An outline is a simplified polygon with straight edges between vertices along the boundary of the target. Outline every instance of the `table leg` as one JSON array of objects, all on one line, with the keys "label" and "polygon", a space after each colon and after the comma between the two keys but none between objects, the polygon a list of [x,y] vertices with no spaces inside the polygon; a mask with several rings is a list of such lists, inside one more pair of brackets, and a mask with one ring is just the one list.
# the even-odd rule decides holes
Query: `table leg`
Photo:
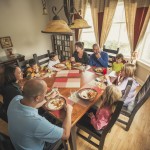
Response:
[{"label": "table leg", "polygon": [[71,129],[71,133],[69,139],[70,149],[73,150],[77,150],[76,136],[76,134],[77,128],[75,124]]}]

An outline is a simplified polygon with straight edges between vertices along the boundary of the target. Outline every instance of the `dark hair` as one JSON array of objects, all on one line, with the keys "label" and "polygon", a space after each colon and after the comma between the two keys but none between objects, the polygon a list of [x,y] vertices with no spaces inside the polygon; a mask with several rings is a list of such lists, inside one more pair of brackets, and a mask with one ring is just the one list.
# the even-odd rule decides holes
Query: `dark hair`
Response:
[{"label": "dark hair", "polygon": [[81,48],[82,49],[84,49],[84,42],[81,42],[79,41],[75,43],[75,46],[77,46]]},{"label": "dark hair", "polygon": [[14,65],[9,65],[5,67],[4,76],[4,83],[5,85],[10,84],[16,82],[15,71],[18,66]]},{"label": "dark hair", "polygon": [[30,67],[31,67],[34,65],[38,63],[33,59],[30,59],[29,62]]},{"label": "dark hair", "polygon": [[123,54],[119,53],[121,54],[117,54],[116,57],[116,59],[122,59],[123,61],[124,57]]},{"label": "dark hair", "polygon": [[50,60],[52,60],[57,54],[55,52],[51,52],[49,58],[50,56]]}]

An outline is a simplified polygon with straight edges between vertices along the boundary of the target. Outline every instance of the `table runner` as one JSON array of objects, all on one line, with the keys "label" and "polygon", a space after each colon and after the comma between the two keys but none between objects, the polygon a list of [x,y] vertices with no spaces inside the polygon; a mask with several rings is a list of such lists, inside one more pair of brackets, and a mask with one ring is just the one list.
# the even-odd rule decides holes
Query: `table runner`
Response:
[{"label": "table runner", "polygon": [[80,76],[79,71],[80,70],[62,70],[58,72],[57,71],[56,77],[79,77]]}]

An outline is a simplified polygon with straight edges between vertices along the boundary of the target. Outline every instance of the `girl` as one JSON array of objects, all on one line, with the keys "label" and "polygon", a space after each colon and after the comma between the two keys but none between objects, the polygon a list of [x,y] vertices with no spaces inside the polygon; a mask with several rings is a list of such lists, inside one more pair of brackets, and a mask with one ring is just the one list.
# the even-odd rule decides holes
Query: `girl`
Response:
[{"label": "girl", "polygon": [[120,90],[114,85],[109,85],[111,86],[107,86],[102,96],[102,102],[100,106],[97,110],[95,116],[92,111],[91,113],[90,111],[89,116],[91,120],[90,121],[92,125],[96,130],[100,130],[104,128],[109,122],[111,118],[111,114],[114,112],[115,108],[115,102],[117,102],[122,96],[122,94]]},{"label": "girl", "polygon": [[[134,75],[136,68],[134,64],[128,64],[130,63],[126,64],[125,64],[121,72],[121,76],[120,74],[121,77],[119,82],[120,82],[118,86],[116,87],[122,91],[124,91],[128,82],[128,80],[133,80],[132,86],[129,92],[129,93],[126,98],[124,102],[124,106],[128,106],[132,101],[134,101],[136,93],[136,89],[138,85],[139,87],[139,85],[136,81],[134,77]],[[112,82],[111,84],[110,79],[106,74],[105,77],[109,86],[110,84],[111,86]]]},{"label": "girl", "polygon": [[73,53],[73,58],[72,56],[70,60],[72,61],[70,62],[81,62],[83,64],[88,64],[89,63],[89,59],[88,55],[84,50],[84,43],[82,42],[77,42],[76,41],[75,46],[76,51]]}]

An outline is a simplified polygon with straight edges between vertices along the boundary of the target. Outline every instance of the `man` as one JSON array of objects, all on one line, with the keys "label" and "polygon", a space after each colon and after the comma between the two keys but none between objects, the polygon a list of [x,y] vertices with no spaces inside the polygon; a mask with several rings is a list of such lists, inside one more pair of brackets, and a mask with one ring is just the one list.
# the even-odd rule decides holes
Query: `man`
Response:
[{"label": "man", "polygon": [[45,144],[45,142],[53,143],[57,141],[62,138],[64,140],[68,139],[70,134],[71,124],[72,105],[66,105],[66,116],[63,122],[62,128],[56,126],[52,124],[43,117],[41,117],[38,113],[38,108],[39,108],[46,102],[44,99],[45,95],[47,91],[47,85],[44,80],[38,79],[33,79],[26,82],[23,88],[23,97],[19,95],[13,98],[8,108],[8,113],[7,111],[8,119],[8,129],[11,140],[16,150],[43,150],[43,148]]},{"label": "man", "polygon": [[105,52],[101,51],[99,45],[98,44],[94,44],[93,47],[93,49],[94,53],[90,56],[89,65],[98,67],[102,67],[107,68],[108,66],[108,54]]}]

